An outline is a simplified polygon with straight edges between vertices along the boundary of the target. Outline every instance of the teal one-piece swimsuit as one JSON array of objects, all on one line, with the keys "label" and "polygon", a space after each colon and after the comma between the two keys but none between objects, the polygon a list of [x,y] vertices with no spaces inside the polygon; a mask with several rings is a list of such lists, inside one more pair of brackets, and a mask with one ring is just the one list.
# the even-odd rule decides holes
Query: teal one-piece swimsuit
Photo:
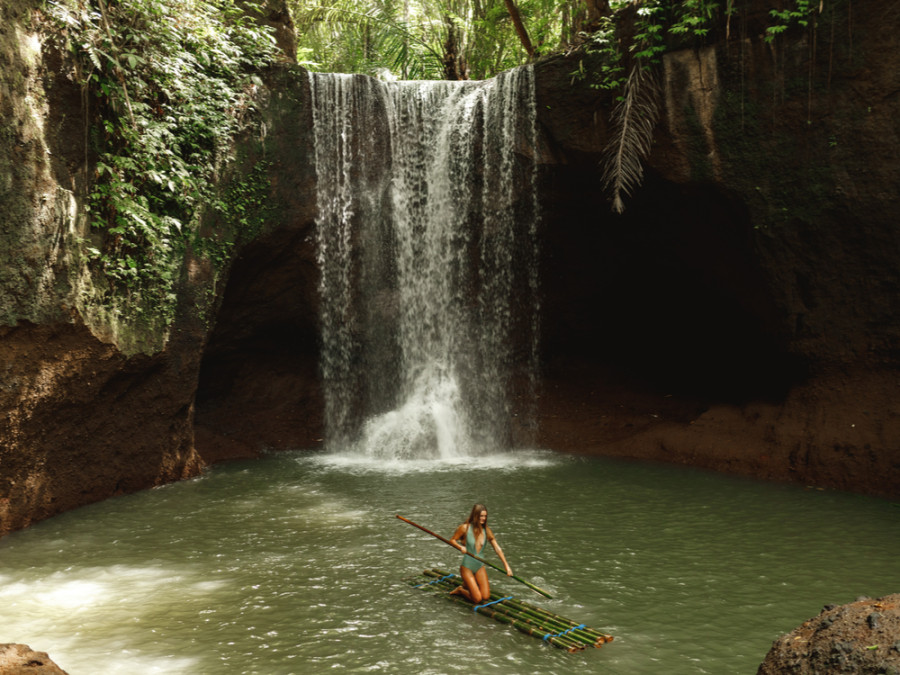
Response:
[{"label": "teal one-piece swimsuit", "polygon": [[485,531],[485,537],[480,550],[476,548],[476,541],[472,526],[467,528],[466,543],[466,549],[467,553],[463,558],[461,565],[476,574],[485,565],[471,556],[471,554],[480,556],[487,542],[487,534]]}]

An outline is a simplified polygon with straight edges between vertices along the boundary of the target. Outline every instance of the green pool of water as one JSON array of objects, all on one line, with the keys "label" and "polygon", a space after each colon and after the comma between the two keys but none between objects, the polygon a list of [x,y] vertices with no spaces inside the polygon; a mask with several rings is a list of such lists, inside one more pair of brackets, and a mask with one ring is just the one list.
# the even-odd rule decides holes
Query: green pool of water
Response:
[{"label": "green pool of water", "polygon": [[[321,455],[287,454],[219,466],[200,478],[69,512],[0,541],[0,641],[21,642],[48,653],[71,675],[123,674],[454,673],[753,674],[775,638],[818,613],[823,604],[848,602],[863,594],[875,597],[900,590],[900,538],[896,535],[900,509],[890,501],[731,478],[679,468],[521,451],[462,464],[421,462],[379,463]],[[491,524],[516,574],[551,592],[549,601],[493,571],[493,587],[615,635],[614,643],[570,655],[400,581],[426,567],[457,568],[458,553],[393,517],[399,513],[448,537],[477,500],[488,505]]]}]

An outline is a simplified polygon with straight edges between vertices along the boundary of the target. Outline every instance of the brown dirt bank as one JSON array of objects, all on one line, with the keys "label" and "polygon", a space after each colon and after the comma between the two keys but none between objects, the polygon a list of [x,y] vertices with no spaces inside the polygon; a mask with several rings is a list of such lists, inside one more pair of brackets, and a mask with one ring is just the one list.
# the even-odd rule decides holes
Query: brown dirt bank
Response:
[{"label": "brown dirt bank", "polygon": [[900,461],[895,442],[900,436],[900,412],[897,408],[899,374],[892,372],[867,372],[834,373],[813,378],[789,390],[782,401],[756,401],[738,404],[705,401],[699,398],[679,396],[609,369],[582,365],[556,373],[543,383],[538,426],[539,446],[586,455],[624,457],[689,465],[732,474],[839,489],[891,498],[900,497]]}]

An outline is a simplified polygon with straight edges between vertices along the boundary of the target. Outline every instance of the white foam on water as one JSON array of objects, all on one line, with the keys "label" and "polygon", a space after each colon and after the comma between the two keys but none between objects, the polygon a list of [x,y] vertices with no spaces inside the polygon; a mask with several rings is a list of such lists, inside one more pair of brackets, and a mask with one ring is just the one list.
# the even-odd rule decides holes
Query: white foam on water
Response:
[{"label": "white foam on water", "polygon": [[76,649],[69,650],[64,647],[52,651],[53,660],[70,675],[192,675],[197,673],[198,659],[169,656],[152,656],[139,653],[132,649],[124,648],[109,651],[102,649],[95,651],[85,651],[80,643]]},{"label": "white foam on water", "polygon": [[456,472],[465,471],[507,471],[554,466],[566,461],[565,457],[551,451],[534,449],[530,450],[514,450],[474,456],[457,456],[446,458],[413,459],[373,457],[361,454],[352,448],[347,450],[298,457],[297,461],[328,469],[337,469],[354,473],[380,473],[392,475],[422,473]]},{"label": "white foam on water", "polygon": [[0,591],[0,606],[4,607],[3,618],[4,640],[27,644],[51,654],[54,661],[71,675],[121,675],[137,673],[162,673],[169,675],[195,672],[197,660],[189,657],[152,654],[130,648],[133,643],[133,626],[142,623],[144,615],[162,610],[188,595],[211,593],[222,587],[220,582],[199,579],[196,583],[185,583],[184,574],[166,568],[114,565],[107,567],[70,568],[44,575],[27,570],[17,577],[6,575]]},{"label": "white foam on water", "polygon": [[36,592],[35,596],[41,604],[50,607],[54,607],[64,610],[84,609],[94,606],[102,601],[104,593],[107,589],[105,585],[94,581],[74,580],[62,584],[49,590]]},{"label": "white foam on water", "polygon": [[455,378],[435,375],[429,372],[420,378],[404,403],[396,409],[371,418],[364,423],[361,440],[356,446],[357,453],[371,459],[384,460],[434,459],[451,460],[469,455],[468,440],[461,431],[459,388]]}]

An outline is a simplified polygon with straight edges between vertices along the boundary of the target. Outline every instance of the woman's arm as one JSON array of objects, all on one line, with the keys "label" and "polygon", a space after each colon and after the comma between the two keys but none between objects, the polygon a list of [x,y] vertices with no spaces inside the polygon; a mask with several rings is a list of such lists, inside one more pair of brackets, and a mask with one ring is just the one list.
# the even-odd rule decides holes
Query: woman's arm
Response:
[{"label": "woman's arm", "polygon": [[450,539],[451,543],[464,554],[466,553],[466,548],[465,544],[459,544],[459,541],[464,541],[467,531],[468,523],[462,523],[456,530]]},{"label": "woman's arm", "polygon": [[509,565],[501,548],[497,542],[492,531],[488,527],[487,532],[488,539],[498,556],[504,564],[506,572],[508,576],[513,576],[513,573]]}]

